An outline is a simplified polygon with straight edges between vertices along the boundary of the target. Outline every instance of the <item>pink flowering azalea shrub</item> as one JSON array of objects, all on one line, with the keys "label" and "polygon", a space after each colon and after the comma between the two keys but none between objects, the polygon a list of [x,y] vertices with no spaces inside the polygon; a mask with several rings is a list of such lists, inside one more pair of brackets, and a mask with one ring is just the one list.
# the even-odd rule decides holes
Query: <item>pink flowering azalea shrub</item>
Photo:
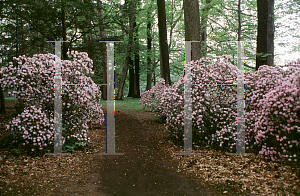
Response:
[{"label": "pink flowering azalea shrub", "polygon": [[[203,85],[206,84],[222,84],[235,83],[236,80],[237,68],[228,62],[228,56],[222,56],[215,59],[207,58],[191,62],[192,80],[194,84],[192,87],[192,116],[193,142],[197,144],[206,145],[208,144],[212,146],[230,148],[235,145],[234,135],[236,128],[234,125],[236,118],[236,89],[231,85]],[[161,100],[163,108],[163,113],[167,118],[167,129],[172,137],[182,141],[184,129],[184,77],[181,77],[172,87],[165,90]],[[225,126],[229,129],[224,129]]]},{"label": "pink flowering azalea shrub", "polygon": [[160,102],[161,102],[160,100],[162,97],[163,92],[168,88],[165,84],[165,80],[162,78],[156,83],[157,84],[150,89],[141,94],[140,104],[142,104],[144,109],[146,107],[150,108],[151,111],[157,113],[155,114],[161,115],[162,109]]},{"label": "pink flowering azalea shrub", "polygon": [[163,108],[160,114],[166,117],[166,130],[170,131],[169,132],[169,135],[177,140],[183,141],[182,140],[182,135],[180,131],[184,125],[183,120],[184,116],[183,112],[184,108],[183,91],[183,81],[182,76],[178,81],[173,84],[170,88],[166,88],[160,101],[159,105]]},{"label": "pink flowering azalea shrub", "polygon": [[[41,108],[37,109],[35,106],[31,106],[28,108],[24,108],[26,109],[9,123],[6,128],[11,131],[14,138],[23,145],[26,145],[32,147],[33,152],[37,147],[41,150],[48,145],[52,143],[54,138],[53,131],[53,119],[49,120],[44,112],[41,111]],[[65,138],[63,138],[63,142],[65,142]]]},{"label": "pink flowering azalea shrub", "polygon": [[[49,144],[52,139],[54,122],[54,95],[55,56],[52,54],[37,54],[32,57],[19,56],[13,59],[17,62],[10,62],[8,67],[1,68],[3,77],[0,81],[3,85],[4,89],[12,89],[16,87],[17,91],[13,91],[13,95],[15,95],[18,100],[17,108],[20,115],[14,119],[7,125],[7,129],[14,133],[18,132],[21,138],[25,140],[24,145],[29,143],[41,150],[45,144]],[[93,74],[92,69],[92,61],[86,53],[80,53],[71,51],[71,60],[62,60],[62,84],[75,83],[79,83],[92,84],[88,86],[62,86],[62,107],[63,141],[74,140],[88,144],[87,132],[88,128],[94,124],[101,123],[104,121],[103,112],[99,103],[101,96],[101,92],[98,87],[91,78],[84,75],[83,71]]]},{"label": "pink flowering azalea shrub", "polygon": [[[255,72],[249,71],[245,73],[245,135],[246,149],[252,149],[262,155],[262,158],[273,161],[296,161],[296,153],[299,152],[299,141],[300,122],[296,114],[296,110],[300,104],[297,97],[297,84],[300,71],[300,59],[289,64],[289,68],[285,71],[279,67],[262,66]],[[235,152],[237,127],[236,126],[236,87],[228,85],[212,86],[207,86],[199,84],[192,87],[192,119],[193,143],[203,145],[208,145],[215,148],[219,148]],[[150,103],[149,105],[160,108],[160,115],[166,115],[166,127],[169,132],[170,137],[178,141],[183,141],[184,135],[184,79],[182,76],[173,86],[166,88],[156,103]],[[222,57],[218,57],[214,60],[209,58],[191,62],[192,78],[192,83],[215,83],[219,84],[226,83],[236,83],[237,68],[229,63],[226,56]]]},{"label": "pink flowering azalea shrub", "polygon": [[259,149],[262,158],[273,161],[297,161],[296,153],[299,151],[300,122],[296,113],[296,109],[299,108],[299,99],[297,96],[297,86],[300,68],[300,64],[289,64],[289,68],[285,71],[279,67],[262,66],[255,73],[247,72],[246,77],[247,85],[245,86],[246,96],[246,129],[247,147]]}]

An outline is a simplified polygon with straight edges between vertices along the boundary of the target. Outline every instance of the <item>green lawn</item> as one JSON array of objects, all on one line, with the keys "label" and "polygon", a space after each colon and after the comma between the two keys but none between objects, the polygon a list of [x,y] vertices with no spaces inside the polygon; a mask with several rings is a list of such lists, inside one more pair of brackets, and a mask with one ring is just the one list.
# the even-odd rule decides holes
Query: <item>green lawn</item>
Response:
[{"label": "green lawn", "polygon": [[[134,111],[150,111],[150,110],[146,108],[144,110],[142,105],[139,105],[140,98],[123,97],[123,101],[121,100],[115,100],[115,108],[118,109]],[[104,106],[102,107],[106,107],[106,99],[105,101],[101,100],[100,103]]]},{"label": "green lawn", "polygon": [[[146,108],[144,110],[142,105],[139,105],[140,98],[123,97],[124,100],[123,101],[119,100],[115,100],[115,109],[129,110],[134,111],[150,111],[150,110]],[[106,102],[108,101],[101,100],[100,103],[101,105],[102,103],[103,107],[106,107]],[[5,100],[17,100],[17,98],[5,98]]]},{"label": "green lawn", "polygon": [[17,100],[17,98],[11,97],[7,98],[4,99],[6,100]]}]

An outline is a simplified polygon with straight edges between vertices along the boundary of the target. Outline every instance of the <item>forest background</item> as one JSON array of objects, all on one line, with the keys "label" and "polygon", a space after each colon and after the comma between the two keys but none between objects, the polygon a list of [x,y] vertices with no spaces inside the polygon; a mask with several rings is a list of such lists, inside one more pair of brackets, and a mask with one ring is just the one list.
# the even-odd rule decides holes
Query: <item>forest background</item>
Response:
[{"label": "forest background", "polygon": [[[289,1],[283,0],[274,1],[258,0],[204,0],[196,1],[188,0],[184,1],[178,0],[124,0],[98,1],[84,0],[38,0],[34,1],[24,0],[5,0],[1,2],[1,14],[0,61],[1,67],[6,67],[13,58],[22,55],[30,56],[40,53],[54,53],[54,45],[45,41],[64,40],[70,41],[63,44],[62,51],[63,59],[68,59],[67,51],[75,50],[79,52],[87,52],[94,63],[94,75],[87,74],[97,83],[106,83],[106,44],[97,42],[101,40],[120,40],[124,42],[115,44],[115,84],[119,91],[115,99],[120,99],[124,96],[133,97],[140,97],[141,93],[155,85],[159,79],[169,77],[166,83],[172,84],[178,80],[183,73],[185,57],[184,52],[184,40],[200,40],[201,44],[196,43],[192,44],[193,50],[192,61],[204,57],[212,57],[222,55],[230,55],[232,63],[236,66],[236,45],[233,41],[245,41],[245,70],[257,70],[260,65],[267,64],[271,66],[278,65],[284,65],[295,58],[300,50],[299,46],[300,36],[297,27],[300,21],[296,16],[300,8],[300,0]],[[105,87],[101,87],[104,100],[106,98]],[[265,60],[259,59],[259,52],[266,56]],[[0,94],[2,98],[3,93],[1,88]]]}]

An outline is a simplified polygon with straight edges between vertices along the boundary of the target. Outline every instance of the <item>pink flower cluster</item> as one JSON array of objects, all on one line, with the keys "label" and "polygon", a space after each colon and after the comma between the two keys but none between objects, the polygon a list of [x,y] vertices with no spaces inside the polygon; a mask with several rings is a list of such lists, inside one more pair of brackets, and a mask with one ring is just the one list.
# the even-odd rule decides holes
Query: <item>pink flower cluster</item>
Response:
[{"label": "pink flower cluster", "polygon": [[247,84],[245,88],[246,100],[246,136],[248,140],[248,146],[251,148],[256,148],[260,150],[261,157],[272,161],[287,161],[286,157],[295,155],[299,150],[300,121],[297,116],[296,111],[299,107],[300,102],[297,96],[297,87],[300,70],[300,63],[290,63],[288,69],[285,71],[279,67],[262,66],[255,73],[247,72],[246,77]]},{"label": "pink flower cluster", "polygon": [[[52,143],[54,137],[53,132],[53,119],[49,120],[46,115],[46,114],[41,111],[41,108],[37,109],[36,106],[32,106],[27,108],[7,125],[6,124],[6,128],[11,131],[13,135],[16,140],[14,142],[22,141],[22,145],[26,145],[35,146],[41,150],[47,145]],[[65,138],[63,138],[62,142],[65,143]]]},{"label": "pink flower cluster", "polygon": [[[234,146],[234,136],[236,115],[236,90],[234,86],[230,85],[219,86],[214,84],[236,83],[237,68],[228,62],[228,56],[222,56],[215,59],[207,58],[203,58],[195,62],[191,61],[192,81],[194,84],[191,89],[192,91],[192,115],[193,141],[201,143],[205,140],[207,144],[221,145],[225,143],[228,148],[230,141],[227,140],[223,142],[223,138],[230,138]],[[166,128],[169,132],[170,135],[179,140],[183,140],[184,120],[184,75],[170,87],[160,87],[160,89],[165,89],[161,96],[161,98],[152,103],[153,108],[159,108],[159,115],[166,116],[167,125]],[[151,101],[144,92],[141,96],[141,103],[143,103],[147,100]],[[223,126],[229,126],[232,131],[227,131]],[[219,133],[215,134],[218,129]],[[210,85],[202,85],[204,84],[212,84]]]},{"label": "pink flower cluster", "polygon": [[164,92],[167,87],[165,85],[165,81],[162,77],[156,84],[156,85],[151,88],[151,89],[146,91],[141,95],[140,104],[142,104],[144,109],[146,107],[150,108],[151,111],[156,113],[159,114],[162,112],[162,108],[160,104],[160,99],[161,99]]},{"label": "pink flower cluster", "polygon": [[[299,147],[300,122],[295,111],[300,105],[296,94],[297,90],[298,77],[300,72],[300,60],[290,63],[288,69],[284,71],[281,67],[261,66],[258,71],[254,72],[251,71],[245,72],[245,119],[246,149],[253,148],[259,151],[263,158],[273,161],[286,161],[288,157],[295,157]],[[192,113],[193,143],[209,145],[235,152],[237,127],[236,125],[237,105],[236,95],[237,91],[236,86],[224,85],[214,85],[212,84],[236,83],[238,69],[228,62],[228,56],[222,56],[215,59],[206,58],[191,62],[192,77],[192,81],[195,85],[192,88]],[[166,128],[169,132],[170,136],[179,140],[183,140],[184,122],[184,75],[170,87],[162,86],[164,83],[160,83],[152,89],[142,94],[140,103],[151,108],[160,115],[166,117]],[[153,96],[157,91],[159,95],[158,99],[154,99]]]},{"label": "pink flower cluster", "polygon": [[[27,118],[22,118],[22,121],[18,117],[8,124],[8,128],[13,132],[17,130],[24,135],[25,133],[34,132],[38,133],[41,128],[38,124],[43,124],[43,122],[53,122],[54,112],[54,102],[55,92],[54,94],[55,56],[52,54],[37,54],[32,57],[20,56],[14,59],[16,63],[10,62],[8,67],[1,68],[3,77],[0,81],[3,85],[3,89],[18,89],[17,91],[13,91],[13,93],[19,101],[24,101],[24,111],[34,105],[42,112],[38,113],[31,109],[28,111]],[[83,69],[88,73],[93,74],[92,69],[92,60],[88,57],[87,53],[80,53],[72,51],[70,55],[72,60],[66,60],[62,61],[62,84],[75,83],[91,84],[87,86],[62,86],[62,108],[63,132],[63,136],[67,139],[72,137],[78,139],[79,141],[87,143],[89,139],[86,133],[89,127],[87,123],[91,126],[98,123],[103,123],[104,119],[104,115],[100,104],[101,92],[98,86],[94,83],[92,79],[83,74]],[[34,141],[38,141],[34,133],[31,137],[23,136],[34,143]],[[48,131],[53,132],[50,128],[54,124],[50,124],[48,128],[42,128]],[[33,128],[30,129],[28,123],[31,123]],[[38,116],[41,116],[36,120],[32,120]],[[45,140],[42,136],[39,140]],[[12,126],[13,122],[18,124]],[[41,149],[43,145],[38,145]],[[45,121],[45,118],[50,119]],[[41,141],[40,144],[45,144]]]},{"label": "pink flower cluster", "polygon": [[[232,85],[224,85],[230,83],[236,83],[237,68],[228,62],[228,56],[222,56],[215,59],[207,58],[203,58],[197,61],[191,61],[192,79],[192,83],[194,84],[191,89],[192,99],[192,118],[193,140],[194,143],[222,146],[229,147],[230,141],[234,146],[234,133],[236,130],[235,126],[236,110],[236,88]],[[167,129],[175,138],[182,139],[183,137],[184,123],[184,76],[170,88],[166,89],[162,97],[161,102],[164,109],[162,114],[166,115]],[[229,140],[224,141],[224,138],[232,138]],[[230,129],[223,129],[226,125]],[[218,135],[215,131],[219,131]],[[218,84],[225,84],[223,85],[216,85]]]}]

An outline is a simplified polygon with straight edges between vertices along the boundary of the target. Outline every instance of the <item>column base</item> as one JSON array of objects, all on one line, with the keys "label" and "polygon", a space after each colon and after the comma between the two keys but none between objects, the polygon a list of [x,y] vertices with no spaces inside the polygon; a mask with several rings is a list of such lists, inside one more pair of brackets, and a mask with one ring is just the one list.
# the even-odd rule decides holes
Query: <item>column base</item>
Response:
[{"label": "column base", "polygon": [[233,155],[244,156],[255,155],[252,153],[228,153],[228,155]]},{"label": "column base", "polygon": [[45,153],[46,156],[71,156],[71,153]]},{"label": "column base", "polygon": [[98,155],[124,155],[126,153],[98,153]]}]

